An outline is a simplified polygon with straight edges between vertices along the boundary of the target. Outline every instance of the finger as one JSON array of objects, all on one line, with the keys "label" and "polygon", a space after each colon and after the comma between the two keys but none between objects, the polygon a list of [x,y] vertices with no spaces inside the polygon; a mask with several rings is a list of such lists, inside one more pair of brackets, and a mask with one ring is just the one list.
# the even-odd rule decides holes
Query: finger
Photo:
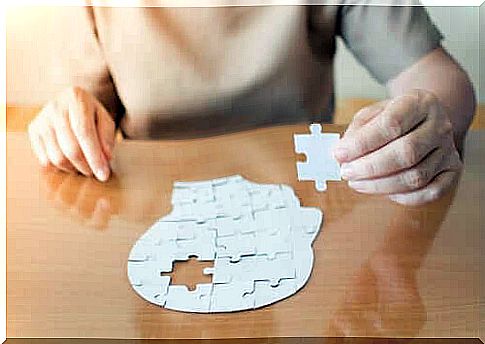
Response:
[{"label": "finger", "polygon": [[115,124],[111,116],[104,107],[101,103],[97,102],[96,107],[96,113],[98,137],[99,137],[103,151],[108,159],[108,160],[112,160],[112,153],[114,145],[115,139]]},{"label": "finger", "polygon": [[356,113],[348,127],[344,135],[351,135],[357,130],[369,122],[373,119],[383,111],[385,107],[385,102],[380,102],[371,105],[360,110]]},{"label": "finger", "polygon": [[339,142],[336,147],[336,157],[341,163],[351,161],[375,150],[403,135],[425,119],[427,114],[419,105],[419,97],[415,96],[403,96],[390,101],[381,113],[365,125],[351,135],[345,135]]},{"label": "finger", "polygon": [[397,172],[414,166],[422,160],[434,149],[440,146],[443,140],[441,133],[434,129],[435,125],[433,121],[426,121],[417,128],[404,136],[393,141],[381,148],[375,151],[348,163],[342,164],[341,169],[342,178],[348,180],[371,179],[397,173]]},{"label": "finger", "polygon": [[33,125],[32,123],[29,127],[28,132],[32,149],[35,155],[40,163],[42,167],[47,167],[49,163],[49,160],[43,143],[38,132]]},{"label": "finger", "polygon": [[86,160],[79,144],[70,126],[68,112],[66,111],[61,114],[50,121],[51,125],[55,129],[56,138],[63,153],[71,163],[79,172],[88,177],[92,176],[92,172]]},{"label": "finger", "polygon": [[393,175],[381,178],[349,181],[348,185],[356,191],[369,194],[391,194],[408,192],[420,189],[428,185],[435,176],[444,170],[445,167],[443,162],[448,152],[441,148],[435,150],[421,162],[413,168],[403,171]]},{"label": "finger", "polygon": [[438,199],[443,196],[451,190],[456,184],[458,180],[459,176],[459,172],[451,170],[452,171],[447,171],[440,174],[427,186],[419,190],[408,193],[396,194],[388,196],[393,201],[405,205],[419,205],[437,200]]},{"label": "finger", "polygon": [[63,153],[59,146],[54,130],[49,124],[45,124],[41,129],[42,133],[41,139],[42,139],[49,160],[52,165],[61,170],[67,172],[74,172],[76,171],[74,167]]},{"label": "finger", "polygon": [[106,181],[109,177],[110,172],[108,163],[103,152],[99,141],[95,123],[95,107],[93,103],[85,97],[82,91],[75,91],[74,100],[69,103],[69,118],[73,132],[77,139],[84,155],[91,169],[98,180],[102,181]]}]

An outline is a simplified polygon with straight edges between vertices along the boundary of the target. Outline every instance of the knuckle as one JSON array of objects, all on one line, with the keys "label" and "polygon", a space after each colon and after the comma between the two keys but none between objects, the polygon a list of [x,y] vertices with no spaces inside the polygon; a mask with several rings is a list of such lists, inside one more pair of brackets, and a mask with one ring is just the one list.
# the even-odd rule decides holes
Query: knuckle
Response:
[{"label": "knuckle", "polygon": [[426,185],[428,181],[428,174],[426,170],[422,169],[414,169],[405,174],[405,181],[406,185],[414,189],[417,189],[422,187]]},{"label": "knuckle", "polygon": [[106,117],[106,121],[108,126],[111,130],[114,130],[116,126],[112,116],[108,114]]},{"label": "knuckle", "polygon": [[436,103],[437,102],[437,98],[435,94],[429,91],[420,91],[420,97],[422,104],[427,105],[431,105]]},{"label": "knuckle", "polygon": [[456,171],[460,172],[463,170],[464,166],[464,165],[458,153],[458,152],[455,151],[453,161],[452,168]]},{"label": "knuckle", "polygon": [[64,168],[68,166],[68,160],[64,155],[60,154],[53,154],[51,161],[55,166],[60,168]]},{"label": "knuckle", "polygon": [[453,135],[453,126],[450,120],[449,119],[445,119],[447,120],[444,120],[441,126],[439,127],[438,132],[439,135],[445,137],[452,137]]},{"label": "knuckle", "polygon": [[374,176],[378,174],[378,168],[376,164],[371,162],[364,162],[362,168],[365,175],[370,177]]},{"label": "knuckle", "polygon": [[381,120],[376,123],[378,123],[378,127],[383,137],[397,137],[401,135],[402,133],[402,120],[397,116],[384,116]]},{"label": "knuckle", "polygon": [[401,162],[402,166],[400,167],[406,167],[411,166],[417,163],[419,158],[419,156],[417,150],[416,145],[413,140],[404,140],[402,141],[401,150]]},{"label": "knuckle", "polygon": [[418,105],[418,109],[421,113],[425,113],[428,117],[433,118],[440,117],[442,111],[440,111],[440,104],[438,99],[436,95],[433,93],[429,91],[421,91],[420,96],[421,94],[420,99]]},{"label": "knuckle", "polygon": [[446,154],[443,158],[444,161],[445,159],[445,166],[451,170],[459,172],[463,169],[464,165],[462,160],[457,150],[453,147],[450,151],[447,151],[442,154]]},{"label": "knuckle", "polygon": [[60,104],[58,99],[55,99],[48,101],[42,109],[41,112],[41,114],[47,114],[56,110],[59,108]]},{"label": "knuckle", "polygon": [[363,108],[359,110],[354,116],[354,120],[359,119],[365,114],[367,110],[366,108]]},{"label": "knuckle", "polygon": [[420,102],[420,92],[416,90],[417,91],[411,92],[411,93],[398,96],[394,99],[396,99],[395,103],[402,104],[402,106],[407,107],[416,107]]},{"label": "knuckle", "polygon": [[60,113],[56,111],[53,111],[48,113],[47,112],[45,122],[50,126],[54,128],[60,123],[61,123],[61,118]]},{"label": "knuckle", "polygon": [[355,122],[359,122],[363,120],[363,118],[365,118],[367,114],[370,110],[369,108],[361,108],[354,116],[353,121]]},{"label": "knuckle", "polygon": [[364,152],[368,150],[368,143],[366,139],[361,135],[357,135],[355,138],[355,146],[359,151]]},{"label": "knuckle", "polygon": [[86,91],[82,88],[78,86],[74,86],[70,88],[69,87],[68,93],[72,99],[78,101],[84,98]]},{"label": "knuckle", "polygon": [[72,161],[78,161],[82,159],[83,158],[83,154],[80,148],[76,145],[68,145],[70,146],[66,147],[66,151],[65,153],[68,158]]},{"label": "knuckle", "polygon": [[404,102],[413,101],[417,100],[419,96],[417,92],[410,92],[412,93],[400,95],[394,98],[395,100],[395,102]]},{"label": "knuckle", "polygon": [[59,118],[60,113],[59,109],[59,105],[57,101],[52,101],[46,104],[46,105],[41,111],[38,116],[39,119],[43,121],[52,122],[50,123],[55,123],[55,120]]},{"label": "knuckle", "polygon": [[49,127],[47,123],[42,119],[38,119],[40,120],[35,120],[31,128],[32,133],[37,135],[41,137],[45,136],[48,132]]},{"label": "knuckle", "polygon": [[79,138],[85,140],[90,138],[91,132],[91,127],[86,119],[82,119],[78,121],[77,122],[75,126],[79,134]]}]

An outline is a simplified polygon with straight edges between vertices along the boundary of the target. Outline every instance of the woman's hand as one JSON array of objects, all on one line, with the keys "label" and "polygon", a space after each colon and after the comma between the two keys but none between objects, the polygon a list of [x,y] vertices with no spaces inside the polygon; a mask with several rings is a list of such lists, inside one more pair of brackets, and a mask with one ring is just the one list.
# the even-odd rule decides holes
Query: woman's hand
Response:
[{"label": "woman's hand", "polygon": [[430,92],[419,90],[406,95],[372,105],[358,112],[334,151],[335,158],[341,163],[342,177],[349,181],[349,186],[359,192],[373,194],[388,194],[390,199],[403,204],[416,205],[435,200],[452,188],[458,180],[463,166],[455,145],[452,125],[440,101]]},{"label": "woman's hand", "polygon": [[103,106],[93,95],[78,87],[73,87],[62,92],[57,99],[48,103],[30,124],[28,130],[32,148],[42,166],[52,165],[61,170],[68,172],[79,172],[86,176],[94,176],[101,181],[107,181],[110,175],[109,161],[111,160],[115,135],[115,124],[112,117]]}]

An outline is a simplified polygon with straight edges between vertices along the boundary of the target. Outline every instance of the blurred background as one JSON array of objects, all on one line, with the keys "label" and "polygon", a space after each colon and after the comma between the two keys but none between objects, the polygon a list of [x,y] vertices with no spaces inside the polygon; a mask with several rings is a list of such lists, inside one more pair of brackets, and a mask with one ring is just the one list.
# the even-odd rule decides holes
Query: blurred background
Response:
[{"label": "blurred background", "polygon": [[[33,78],[29,77],[31,69],[35,67],[35,56],[29,48],[36,51],[35,31],[26,29],[49,24],[40,22],[34,13],[22,14],[22,20],[17,20],[20,16],[19,9],[10,9],[7,13],[7,106],[18,106],[25,107],[24,111],[16,111],[16,118],[7,118],[7,130],[21,130],[25,129],[26,124],[35,113],[38,106],[43,104],[47,100],[41,89],[42,75]],[[485,73],[484,58],[480,59],[484,55],[485,43],[485,3],[480,7],[427,7],[428,11],[432,19],[444,35],[444,45],[461,64],[470,76],[476,90],[478,100],[481,105],[476,111],[481,114],[475,118],[474,128],[485,126],[482,119],[485,102],[485,93],[481,90],[480,85],[485,85]],[[335,84],[337,99],[337,106],[335,119],[336,123],[348,123],[351,119],[351,115],[360,108],[386,96],[385,88],[377,83],[355,59],[339,39],[335,65]],[[36,96],[30,96],[27,89],[36,88]],[[15,60],[15,64],[8,62]],[[8,68],[13,65],[14,69]],[[14,70],[19,68],[23,70]]]},{"label": "blurred background", "polygon": [[[480,7],[428,7],[427,10],[435,24],[439,27],[445,38],[443,44],[462,65],[471,77],[472,81],[477,88],[480,80],[485,83],[485,74],[480,75],[480,54],[479,50],[484,48],[485,37],[479,35],[480,27],[484,28],[485,12],[485,4]],[[345,48],[340,40],[336,61],[336,89],[339,97],[348,98],[352,97],[375,98],[381,98],[385,96],[385,89],[373,80]],[[480,102],[485,103],[485,94],[481,94]],[[483,19],[480,23],[480,14]]]},{"label": "blurred background", "polygon": [[[477,115],[472,127],[482,129],[485,125],[483,118],[485,109],[485,94],[479,86],[485,87],[485,3],[479,7],[426,7],[429,14],[444,36],[443,44],[468,73],[475,87],[477,95],[477,100],[480,104],[477,110]],[[345,47],[341,40],[339,40],[335,62],[336,92],[338,99],[336,122],[345,123],[350,121],[348,113],[352,113],[359,108],[372,102],[376,99],[383,99],[386,95],[385,88],[372,79],[363,67],[358,64],[351,54]]]}]

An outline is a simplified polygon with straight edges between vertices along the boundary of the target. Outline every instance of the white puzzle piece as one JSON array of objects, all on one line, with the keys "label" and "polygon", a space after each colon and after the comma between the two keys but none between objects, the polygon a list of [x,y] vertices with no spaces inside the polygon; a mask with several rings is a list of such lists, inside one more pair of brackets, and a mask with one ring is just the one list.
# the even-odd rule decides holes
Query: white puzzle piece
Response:
[{"label": "white puzzle piece", "polygon": [[231,262],[236,262],[240,260],[242,256],[252,256],[256,254],[256,248],[255,233],[249,233],[243,234],[239,233],[235,233],[234,235],[222,237],[218,237],[216,240],[216,254],[218,258],[230,258]]},{"label": "white puzzle piece", "polygon": [[277,301],[280,299],[281,295],[290,295],[294,294],[297,290],[297,284],[295,279],[282,279],[277,286],[272,286],[270,282],[266,281],[256,281],[254,285],[255,304],[262,306],[268,305]]},{"label": "white puzzle piece", "polygon": [[211,299],[210,312],[214,313],[219,312],[229,312],[253,309],[255,305],[254,282],[250,281],[244,282],[236,282],[229,284],[214,284],[212,297]]},{"label": "white puzzle piece", "polygon": [[256,244],[256,252],[263,253],[261,252],[265,252],[267,259],[272,260],[276,259],[277,255],[285,253],[291,254],[293,250],[291,236],[287,233],[283,233],[278,230],[274,232],[265,231],[267,232],[257,232],[255,240]]},{"label": "white puzzle piece", "polygon": [[213,285],[211,284],[197,284],[195,291],[189,291],[185,285],[170,285],[168,288],[168,292],[166,296],[166,300],[165,307],[170,309],[188,312],[197,312],[204,313],[209,312]]},{"label": "white puzzle piece", "polygon": [[134,290],[142,297],[147,300],[157,305],[162,306],[166,303],[167,298],[167,294],[170,281],[170,276],[164,276],[164,279],[161,280],[159,284],[149,284],[137,285],[133,286]]},{"label": "white puzzle piece", "polygon": [[299,134],[294,136],[295,152],[301,154],[305,154],[307,159],[306,162],[297,162],[297,168],[298,180],[303,181],[315,181],[315,186],[318,191],[325,191],[327,187],[326,181],[337,181],[341,180],[340,167],[338,163],[333,156],[332,149],[340,139],[340,135],[336,133],[322,133],[322,128],[320,124],[310,124],[310,130],[311,134]]},{"label": "white puzzle piece", "polygon": [[[239,176],[233,176],[208,181],[175,183],[172,198],[173,210],[147,230],[134,245],[128,257],[128,277],[133,288],[141,297],[154,304],[178,311],[203,313],[230,312],[257,308],[276,302],[292,295],[304,286],[310,276],[313,264],[312,244],[318,233],[322,222],[322,214],[319,209],[302,207],[292,189],[285,185],[262,185],[250,182]],[[212,275],[212,283],[197,285],[195,290],[189,291],[186,286],[170,284],[170,277],[161,274],[172,271],[174,261],[186,261],[193,255],[199,260],[214,261],[214,267],[205,269],[202,273]]]},{"label": "white puzzle piece", "polygon": [[278,259],[270,260],[263,255],[258,255],[246,257],[237,262],[233,262],[227,258],[221,258],[216,260],[214,268],[208,268],[204,269],[204,274],[213,274],[213,283],[227,283],[253,281],[269,281],[271,285],[276,286],[283,279],[294,279],[296,274],[295,263],[290,252],[285,256],[282,254]]}]

